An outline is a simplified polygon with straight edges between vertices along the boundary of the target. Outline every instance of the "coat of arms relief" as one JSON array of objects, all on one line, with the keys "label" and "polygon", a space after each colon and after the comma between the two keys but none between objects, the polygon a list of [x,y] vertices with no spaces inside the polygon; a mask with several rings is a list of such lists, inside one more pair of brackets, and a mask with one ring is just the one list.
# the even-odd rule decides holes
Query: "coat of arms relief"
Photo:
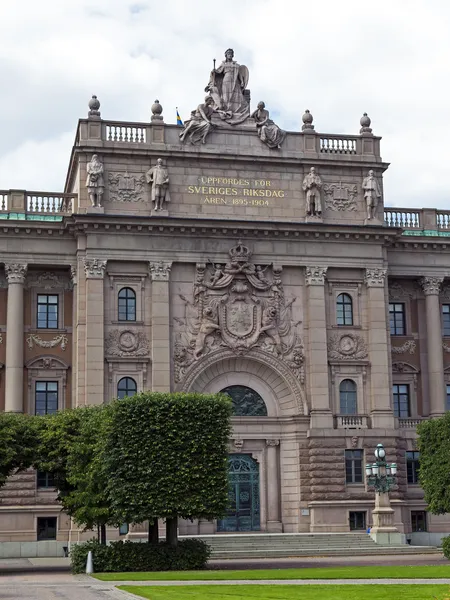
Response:
[{"label": "coat of arms relief", "polygon": [[185,304],[185,318],[175,319],[178,325],[176,333],[174,351],[175,383],[182,382],[189,367],[211,352],[220,348],[227,348],[239,355],[244,355],[254,347],[282,360],[300,382],[304,383],[304,348],[298,329],[300,322],[293,322],[292,309],[295,298],[286,300],[281,277],[282,266],[252,264],[252,252],[240,242],[229,251],[229,261],[225,264],[215,263],[197,264],[192,299],[179,295]]}]

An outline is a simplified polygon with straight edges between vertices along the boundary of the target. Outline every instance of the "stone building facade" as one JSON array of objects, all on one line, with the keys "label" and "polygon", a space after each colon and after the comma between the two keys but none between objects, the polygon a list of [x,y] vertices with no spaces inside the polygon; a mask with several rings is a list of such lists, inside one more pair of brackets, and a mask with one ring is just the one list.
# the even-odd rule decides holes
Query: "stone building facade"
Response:
[{"label": "stone building facade", "polygon": [[[428,515],[417,480],[416,425],[446,412],[450,390],[450,305],[449,212],[383,208],[383,173],[389,165],[380,158],[380,138],[373,134],[367,115],[362,118],[360,135],[325,135],[316,133],[308,110],[300,132],[259,131],[257,113],[236,124],[227,112],[214,112],[208,129],[199,106],[182,142],[178,126],[165,124],[160,103],[153,104],[151,123],[130,123],[102,120],[97,99],[92,99],[88,118],[79,121],[63,194],[0,190],[0,409],[39,413],[104,402],[142,390],[215,392],[227,390],[235,405],[230,453],[231,509],[221,522],[180,523],[181,535],[223,531],[344,532],[368,527],[375,494],[365,485],[364,464],[373,461],[373,448],[382,441],[389,460],[398,463],[398,484],[391,495],[397,528],[418,543],[435,542],[441,533],[450,531],[448,518]],[[50,476],[29,471],[14,476],[0,492],[0,541],[78,540],[79,534],[58,508]],[[204,145],[189,135],[206,131]],[[269,137],[281,147],[268,146]]]}]

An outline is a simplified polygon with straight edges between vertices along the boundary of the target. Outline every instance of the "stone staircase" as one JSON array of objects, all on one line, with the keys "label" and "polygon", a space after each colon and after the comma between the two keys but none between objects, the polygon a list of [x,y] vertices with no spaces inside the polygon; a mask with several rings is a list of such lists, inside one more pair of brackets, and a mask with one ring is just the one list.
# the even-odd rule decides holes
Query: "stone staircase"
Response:
[{"label": "stone staircase", "polygon": [[400,546],[384,546],[376,544],[369,535],[362,533],[306,534],[235,534],[192,536],[180,536],[180,539],[194,537],[204,540],[212,549],[211,559],[265,558],[279,558],[309,556],[335,556],[405,554],[423,554],[440,552],[439,548],[428,546],[411,546],[407,544]]}]

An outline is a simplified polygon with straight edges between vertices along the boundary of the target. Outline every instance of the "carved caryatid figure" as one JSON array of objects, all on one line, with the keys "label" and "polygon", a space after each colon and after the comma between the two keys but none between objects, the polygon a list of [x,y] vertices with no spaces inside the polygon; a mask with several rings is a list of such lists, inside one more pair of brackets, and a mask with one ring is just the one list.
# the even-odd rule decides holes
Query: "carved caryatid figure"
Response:
[{"label": "carved caryatid figure", "polygon": [[320,178],[316,173],[314,167],[311,167],[309,173],[305,177],[303,181],[303,189],[306,193],[306,212],[308,216],[321,216],[322,210],[320,190],[322,186],[322,182]]},{"label": "carved caryatid figure", "polygon": [[185,141],[187,135],[189,135],[189,139],[192,144],[206,143],[206,137],[213,126],[211,122],[211,118],[214,111],[213,104],[213,99],[211,96],[207,96],[204,103],[199,105],[196,110],[191,112],[191,119],[185,122],[185,128],[179,135],[181,143]]},{"label": "carved caryatid figure", "polygon": [[217,321],[217,315],[215,310],[210,307],[205,308],[201,322],[199,331],[195,343],[194,356],[197,360],[202,353],[204,348],[207,336],[211,335],[216,330],[221,329]]},{"label": "carved caryatid figure", "polygon": [[269,148],[281,148],[281,145],[285,139],[286,133],[277,126],[269,117],[269,111],[265,109],[265,103],[261,101],[258,104],[258,108],[252,113],[251,117],[254,118],[256,123],[258,136]]},{"label": "carved caryatid figure", "polygon": [[370,170],[367,177],[363,179],[362,188],[364,191],[364,197],[366,201],[367,213],[367,219],[372,220],[376,217],[376,213],[379,201],[382,195],[378,182],[374,175],[374,171]]},{"label": "carved caryatid figure", "polygon": [[169,186],[169,177],[167,168],[164,167],[161,158],[159,158],[156,165],[149,170],[146,174],[146,181],[152,186],[151,193],[151,198],[154,203],[154,210],[159,211],[164,209],[164,203],[170,201]]},{"label": "carved caryatid figure", "polygon": [[104,189],[104,178],[103,174],[104,172],[103,165],[100,161],[98,155],[94,154],[91,160],[87,165],[87,174],[86,185],[92,206],[95,207],[101,207],[101,202]]},{"label": "carved caryatid figure", "polygon": [[242,122],[247,119],[250,113],[249,104],[243,93],[248,84],[249,74],[247,67],[239,64],[233,60],[234,56],[234,52],[231,48],[225,51],[225,59],[216,70],[214,61],[214,67],[210,75],[210,79],[205,89],[212,96],[214,103],[214,107],[226,122],[232,124],[237,124]]}]

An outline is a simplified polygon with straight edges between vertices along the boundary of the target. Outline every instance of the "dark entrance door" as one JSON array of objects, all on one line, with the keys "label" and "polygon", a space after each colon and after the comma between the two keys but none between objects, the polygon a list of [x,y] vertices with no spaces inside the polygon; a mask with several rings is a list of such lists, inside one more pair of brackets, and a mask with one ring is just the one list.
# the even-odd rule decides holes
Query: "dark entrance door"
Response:
[{"label": "dark entrance door", "polygon": [[218,531],[225,531],[229,532],[238,531],[260,531],[260,525],[259,465],[251,456],[246,455],[234,454],[229,456],[229,500],[230,504],[225,518],[218,521]]}]

